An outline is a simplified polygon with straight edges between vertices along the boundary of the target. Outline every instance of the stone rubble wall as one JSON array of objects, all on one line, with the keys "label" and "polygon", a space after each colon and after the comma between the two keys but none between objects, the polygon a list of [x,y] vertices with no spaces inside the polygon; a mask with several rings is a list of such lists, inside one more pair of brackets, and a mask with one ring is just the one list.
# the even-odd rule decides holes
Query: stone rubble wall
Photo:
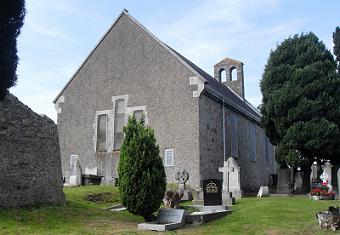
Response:
[{"label": "stone rubble wall", "polygon": [[62,181],[61,160],[58,139],[57,125],[50,119],[46,116],[40,116],[18,100],[15,96],[8,94],[5,100],[0,103],[0,208],[13,208],[51,204],[61,204],[65,202],[65,197],[62,188],[63,183]]}]

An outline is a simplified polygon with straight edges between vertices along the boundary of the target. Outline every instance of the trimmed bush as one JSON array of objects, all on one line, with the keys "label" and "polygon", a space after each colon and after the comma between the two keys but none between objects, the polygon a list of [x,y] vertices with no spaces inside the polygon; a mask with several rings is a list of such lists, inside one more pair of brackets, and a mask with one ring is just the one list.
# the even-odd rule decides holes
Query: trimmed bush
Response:
[{"label": "trimmed bush", "polygon": [[128,123],[124,130],[125,137],[121,148],[119,166],[118,165],[119,183],[119,190],[122,203],[131,213],[141,215],[145,221],[152,221],[152,214],[158,210],[162,202],[162,201],[166,187],[166,181],[164,167],[162,163],[162,160],[159,155],[159,147],[156,143],[154,132],[150,127],[145,126],[143,116],[140,122],[136,120],[135,116],[129,117]]}]

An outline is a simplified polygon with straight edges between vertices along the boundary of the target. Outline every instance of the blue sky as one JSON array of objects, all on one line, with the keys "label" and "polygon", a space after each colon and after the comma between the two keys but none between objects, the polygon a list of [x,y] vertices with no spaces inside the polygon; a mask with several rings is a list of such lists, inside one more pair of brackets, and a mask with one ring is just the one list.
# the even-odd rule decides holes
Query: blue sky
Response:
[{"label": "blue sky", "polygon": [[54,109],[53,100],[119,14],[124,8],[156,36],[162,41],[175,49],[210,74],[213,75],[213,65],[227,56],[244,62],[245,86],[246,98],[257,107],[261,101],[261,93],[259,87],[259,82],[270,51],[286,38],[295,34],[312,31],[332,50],[332,33],[340,23],[340,1],[336,0],[321,1],[303,0],[205,0],[180,1],[176,0],[168,1],[96,0],[26,0],[27,13],[21,35],[18,39],[18,52],[20,60],[17,72],[18,76],[18,85],[10,90],[13,94],[39,114],[45,114],[56,121],[56,113]]}]

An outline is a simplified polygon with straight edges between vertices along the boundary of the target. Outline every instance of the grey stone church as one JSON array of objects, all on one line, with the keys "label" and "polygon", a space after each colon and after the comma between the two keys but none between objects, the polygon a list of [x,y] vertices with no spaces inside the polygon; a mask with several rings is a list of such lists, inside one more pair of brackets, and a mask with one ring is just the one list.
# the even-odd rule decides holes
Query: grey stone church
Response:
[{"label": "grey stone church", "polygon": [[[202,187],[203,179],[214,178],[222,179],[222,175],[218,170],[230,155],[235,158],[240,167],[241,187],[243,191],[256,190],[262,185],[268,185],[271,174],[275,173],[274,151],[266,136],[260,121],[261,117],[258,111],[245,100],[244,89],[243,63],[233,59],[225,58],[214,66],[214,78],[170,47],[158,39],[124,10],[81,65],[54,101],[58,116],[58,124],[63,173],[66,177],[71,154],[78,154],[81,167],[98,167],[98,174],[104,176],[108,184],[118,178],[117,169],[121,145],[123,140],[123,127],[126,123],[129,115],[134,114],[139,118],[143,112],[146,117],[146,123],[154,129],[164,163],[168,183],[175,183],[175,173],[184,169],[191,175],[187,184],[194,188]],[[237,70],[236,76],[232,77],[232,70]]]}]

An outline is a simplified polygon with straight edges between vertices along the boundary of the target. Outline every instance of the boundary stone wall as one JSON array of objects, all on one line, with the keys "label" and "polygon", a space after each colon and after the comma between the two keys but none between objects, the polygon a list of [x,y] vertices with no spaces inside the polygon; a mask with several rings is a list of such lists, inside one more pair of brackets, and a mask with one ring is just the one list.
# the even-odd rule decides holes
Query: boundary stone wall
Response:
[{"label": "boundary stone wall", "polygon": [[50,204],[61,204],[65,202],[65,197],[62,189],[63,185],[62,179],[61,162],[58,138],[57,125],[50,119],[46,116],[42,116],[37,114],[21,102],[12,94],[7,94],[6,99],[0,103],[0,208],[11,208],[26,207]]}]

